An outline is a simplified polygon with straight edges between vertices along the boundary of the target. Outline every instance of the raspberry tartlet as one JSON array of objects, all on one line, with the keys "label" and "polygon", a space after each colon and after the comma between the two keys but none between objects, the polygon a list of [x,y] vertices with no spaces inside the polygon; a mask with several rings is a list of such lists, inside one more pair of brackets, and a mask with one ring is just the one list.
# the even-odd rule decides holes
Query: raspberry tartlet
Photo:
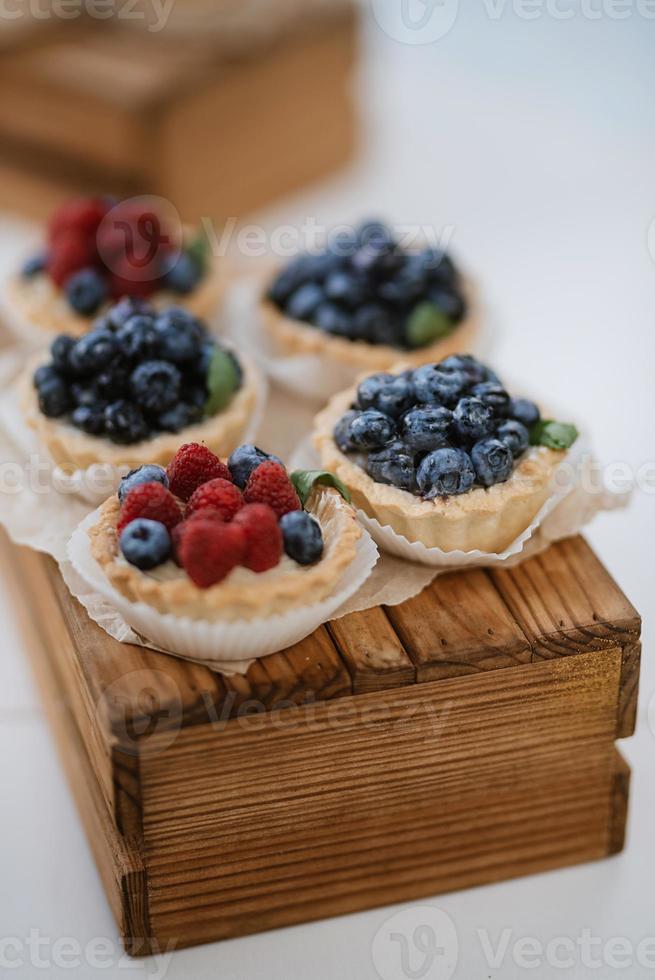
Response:
[{"label": "raspberry tartlet", "polygon": [[165,470],[147,463],[124,478],[118,492],[99,508],[97,522],[88,530],[92,555],[113,588],[130,601],[144,603],[159,612],[201,620],[229,622],[280,615],[321,601],[331,592],[348,566],[354,561],[361,530],[353,510],[334,487],[321,484],[329,475],[298,473],[289,476],[282,462],[252,445],[241,445],[225,462],[199,444],[183,445]]},{"label": "raspberry tartlet", "polygon": [[349,489],[354,504],[383,527],[388,527],[408,541],[444,551],[501,553],[528,527],[552,493],[555,473],[579,434],[573,425],[542,419],[538,406],[527,399],[510,397],[494,372],[469,355],[451,355],[439,363],[372,375],[363,379],[357,387],[336,395],[315,420],[314,443],[324,466],[332,470]]},{"label": "raspberry tartlet", "polygon": [[216,308],[220,297],[219,277],[210,260],[208,243],[203,233],[174,227],[150,200],[136,198],[118,202],[109,198],[89,197],[68,200],[52,214],[46,228],[42,248],[27,259],[22,268],[7,284],[5,302],[9,322],[15,321],[17,330],[21,324],[53,333],[64,332],[78,336],[88,330],[94,318],[112,303],[125,296],[147,299],[159,308],[179,304],[201,318],[208,318]]},{"label": "raspberry tartlet", "polygon": [[350,369],[353,378],[364,370],[387,370],[402,357],[410,364],[428,363],[456,350],[469,348],[477,331],[477,316],[471,290],[448,254],[438,248],[404,249],[390,228],[379,222],[366,222],[352,232],[333,235],[325,251],[298,256],[278,272],[268,287],[262,306],[264,328],[281,356],[315,354],[341,368],[342,375]]},{"label": "raspberry tartlet", "polygon": [[167,464],[180,444],[180,433],[195,441],[202,441],[215,452],[227,454],[244,440],[260,401],[263,381],[251,363],[216,340],[201,322],[184,309],[175,307],[157,312],[143,300],[123,299],[95,322],[93,329],[79,339],[62,333],[51,344],[49,358],[28,367],[22,380],[22,403],[25,419],[56,464],[66,470],[85,469],[95,463],[134,467],[146,458],[155,463]]}]

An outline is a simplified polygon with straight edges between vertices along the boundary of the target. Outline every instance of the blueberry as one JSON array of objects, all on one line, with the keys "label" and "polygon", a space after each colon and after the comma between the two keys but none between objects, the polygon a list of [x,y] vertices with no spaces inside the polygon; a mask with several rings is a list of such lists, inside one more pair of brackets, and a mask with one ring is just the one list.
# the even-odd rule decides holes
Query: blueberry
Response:
[{"label": "blueberry", "polygon": [[105,410],[103,404],[79,404],[74,410],[71,417],[71,421],[74,426],[92,435],[100,435],[104,432],[105,424]]},{"label": "blueberry", "polygon": [[443,285],[450,285],[455,283],[458,279],[458,274],[453,262],[449,255],[443,250],[438,248],[430,247],[423,250],[420,254],[420,260],[428,278],[433,283]]},{"label": "blueberry", "polygon": [[131,359],[139,360],[152,358],[157,354],[159,341],[153,318],[143,314],[135,314],[127,319],[116,331],[116,336],[119,347],[124,356]]},{"label": "blueberry", "polygon": [[119,400],[105,407],[105,433],[114,442],[121,444],[133,444],[146,439],[149,434],[149,429],[141,411],[136,405],[126,400]]},{"label": "blueberry", "polygon": [[94,383],[88,384],[77,382],[73,382],[70,386],[71,397],[77,406],[89,406],[94,405],[102,401],[99,397]]},{"label": "blueberry", "polygon": [[350,438],[353,445],[356,449],[366,451],[380,448],[390,442],[395,434],[395,426],[393,420],[386,415],[378,411],[369,409],[356,416],[350,424]]},{"label": "blueberry", "polygon": [[310,278],[310,256],[303,255],[296,258],[285,267],[274,279],[267,293],[269,299],[281,308],[283,308],[293,293]]},{"label": "blueberry", "polygon": [[354,254],[351,261],[353,269],[358,273],[366,276],[373,281],[392,276],[402,265],[405,259],[394,243],[376,239],[372,239],[367,243],[362,245]]},{"label": "blueberry", "polygon": [[466,377],[468,382],[472,385],[488,380],[487,369],[475,358],[471,355],[450,355],[440,362],[440,367],[444,370],[463,372]]},{"label": "blueberry", "polygon": [[344,453],[354,450],[354,446],[350,437],[350,426],[352,421],[359,413],[354,410],[350,410],[343,414],[335,426],[333,432],[333,437],[336,444],[340,451]]},{"label": "blueberry", "polygon": [[401,421],[401,434],[406,445],[416,452],[424,452],[446,447],[450,444],[450,436],[454,414],[448,409],[440,406],[434,407],[421,407],[413,409],[405,414]]},{"label": "blueberry", "polygon": [[183,402],[179,402],[160,415],[157,420],[157,427],[161,430],[176,433],[181,431],[199,420],[201,414],[197,408]]},{"label": "blueberry", "polygon": [[50,364],[44,364],[35,370],[33,377],[33,384],[37,389],[50,380],[54,378],[58,378],[60,377],[54,365]]},{"label": "blueberry", "polygon": [[74,338],[64,334],[55,337],[50,347],[50,352],[54,368],[61,374],[65,375],[71,373],[71,367],[70,356],[75,344]]},{"label": "blueberry", "polygon": [[181,375],[178,368],[166,361],[156,360],[144,362],[134,369],[130,378],[130,387],[134,401],[142,407],[148,414],[159,415],[178,403],[181,381]]},{"label": "blueberry", "polygon": [[310,320],[317,308],[322,302],[324,298],[324,293],[320,286],[311,282],[303,285],[292,294],[286,305],[285,311],[287,315],[293,319],[300,320]]},{"label": "blueberry", "polygon": [[47,257],[46,253],[39,253],[30,257],[23,265],[20,273],[23,278],[29,279],[44,271],[46,267]]},{"label": "blueberry", "polygon": [[166,288],[183,295],[190,293],[198,284],[202,278],[203,271],[200,265],[190,253],[182,251],[174,266],[164,275],[164,284]]},{"label": "blueberry", "polygon": [[528,448],[529,442],[529,432],[525,425],[513,419],[509,419],[501,422],[496,429],[495,437],[505,443],[510,449],[514,458],[518,457]]},{"label": "blueberry", "polygon": [[159,358],[177,364],[191,363],[199,358],[203,345],[206,341],[206,332],[200,323],[190,314],[186,311],[176,307],[172,307],[155,317],[155,329],[158,340]]},{"label": "blueberry", "polygon": [[449,289],[442,288],[438,289],[431,289],[428,294],[431,301],[453,324],[457,324],[464,318],[467,309],[465,300],[461,293],[454,289]]},{"label": "blueberry", "polygon": [[440,448],[430,453],[424,457],[419,466],[417,474],[418,487],[425,498],[432,499],[438,496],[448,496],[461,494],[467,492],[472,487],[475,480],[475,471],[470,457],[464,450],[456,448]]},{"label": "blueberry", "polygon": [[366,462],[366,471],[376,482],[393,485],[400,489],[412,492],[416,490],[416,473],[413,454],[403,442],[394,441],[379,451],[370,453]]},{"label": "blueberry", "polygon": [[112,362],[118,353],[115,336],[110,332],[102,329],[94,330],[76,341],[70,352],[69,361],[75,373],[81,376],[86,376],[96,374]]},{"label": "blueberry", "polygon": [[367,303],[356,311],[353,318],[353,334],[355,338],[367,341],[374,344],[385,344],[391,346],[400,346],[402,335],[402,326],[389,310],[377,303]]},{"label": "blueberry", "polygon": [[71,307],[78,313],[84,316],[92,316],[105,301],[107,297],[107,285],[101,274],[93,268],[86,268],[75,273],[65,282],[65,293]]},{"label": "blueberry", "polygon": [[141,298],[133,297],[124,297],[107,311],[107,324],[112,328],[117,330],[128,320],[134,316],[139,315],[150,316],[154,315],[154,311],[150,304]]},{"label": "blueberry", "polygon": [[263,462],[269,460],[282,463],[278,457],[267,453],[252,444],[244,444],[236,449],[228,459],[228,467],[232,476],[234,483],[243,490],[252,472]]},{"label": "blueberry", "polygon": [[337,336],[351,337],[353,332],[353,324],[352,317],[346,312],[333,303],[323,302],[315,310],[312,317],[312,322],[320,329],[326,333]]},{"label": "blueberry", "polygon": [[168,489],[169,483],[168,478],[165,470],[160,466],[153,464],[145,464],[132,470],[125,476],[121,480],[118,490],[118,497],[121,504],[128,492],[136,486],[148,482],[158,482]]},{"label": "blueberry", "polygon": [[122,554],[128,562],[142,570],[148,570],[156,567],[167,561],[171,553],[171,540],[167,528],[159,522],[144,518],[137,518],[129,523],[121,533],[119,543]]},{"label": "blueberry", "polygon": [[502,386],[493,381],[486,381],[474,386],[472,390],[472,394],[481,400],[493,410],[496,416],[506,416],[510,405],[510,398],[508,394]]},{"label": "blueberry", "polygon": [[464,443],[475,442],[491,434],[493,427],[494,414],[491,407],[478,398],[469,396],[460,399],[454,411],[454,428],[460,440]]},{"label": "blueberry", "polygon": [[528,429],[532,427],[540,418],[540,413],[539,409],[535,403],[526,399],[519,398],[511,400],[508,413],[510,417],[521,423]]},{"label": "blueberry", "polygon": [[280,520],[279,525],[282,532],[285,552],[291,558],[302,565],[309,565],[319,560],[323,553],[323,538],[320,524],[310,515],[306,511],[297,510],[286,513]]},{"label": "blueberry", "polygon": [[338,270],[331,273],[327,278],[324,285],[324,291],[327,298],[333,301],[338,302],[352,309],[357,308],[366,298],[367,291],[364,283],[357,277],[345,271]]},{"label": "blueberry", "polygon": [[37,390],[38,400],[40,410],[46,417],[58,418],[70,411],[72,407],[72,401],[68,386],[64,380],[56,375],[41,384]]},{"label": "blueberry", "polygon": [[203,414],[208,395],[207,389],[205,385],[193,383],[183,385],[180,394],[180,400],[193,410],[198,413],[198,417]]},{"label": "blueberry", "polygon": [[489,486],[506,481],[512,472],[513,464],[513,458],[512,451],[506,443],[496,438],[489,438],[476,443],[471,451],[471,456],[478,481],[484,486]]},{"label": "blueberry", "polygon": [[94,380],[94,387],[99,400],[112,401],[130,396],[130,386],[131,366],[120,361],[116,361],[99,373]]},{"label": "blueberry", "polygon": [[392,231],[387,224],[377,219],[373,220],[369,219],[361,223],[358,227],[356,233],[356,241],[359,246],[368,245],[392,245],[394,240]]},{"label": "blueberry", "polygon": [[405,258],[404,263],[393,277],[386,281],[379,284],[378,295],[386,301],[405,306],[411,306],[420,298],[425,295],[427,280],[424,269],[416,256],[410,255]]},{"label": "blueberry", "polygon": [[443,369],[441,365],[430,364],[415,369],[413,373],[413,385],[417,401],[427,404],[436,404],[455,405],[467,386],[467,377],[462,371]]},{"label": "blueberry", "polygon": [[371,376],[363,380],[360,384],[357,391],[357,403],[362,410],[372,408],[389,416],[396,418],[408,410],[413,403],[414,396],[411,380],[406,377],[380,373]]}]

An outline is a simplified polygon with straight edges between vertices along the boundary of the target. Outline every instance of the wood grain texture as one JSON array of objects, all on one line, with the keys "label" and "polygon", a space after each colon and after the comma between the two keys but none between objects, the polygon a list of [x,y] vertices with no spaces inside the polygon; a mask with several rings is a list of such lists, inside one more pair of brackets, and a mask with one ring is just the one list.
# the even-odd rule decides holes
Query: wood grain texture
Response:
[{"label": "wood grain texture", "polygon": [[625,845],[628,811],[628,807],[631,771],[629,766],[619,751],[615,749],[614,756],[613,777],[611,790],[609,840],[608,854],[613,855],[621,852]]},{"label": "wood grain texture", "polygon": [[361,693],[401,686],[415,682],[416,673],[414,665],[393,628],[384,610],[379,607],[353,613],[329,623],[327,628],[351,675],[354,693]]},{"label": "wood grain texture", "polygon": [[387,608],[386,612],[416,667],[417,681],[423,681],[457,676],[531,662],[531,649],[529,643],[483,570],[475,569],[462,573],[449,573],[438,577],[428,588],[401,605]]}]

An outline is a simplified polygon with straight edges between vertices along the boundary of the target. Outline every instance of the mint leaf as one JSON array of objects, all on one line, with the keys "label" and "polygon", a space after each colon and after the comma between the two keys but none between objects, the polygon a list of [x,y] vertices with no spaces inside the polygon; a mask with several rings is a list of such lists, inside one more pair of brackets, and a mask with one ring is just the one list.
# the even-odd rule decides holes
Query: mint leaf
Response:
[{"label": "mint leaf", "polygon": [[405,328],[405,335],[407,343],[414,348],[424,347],[438,339],[446,337],[452,332],[454,325],[448,316],[433,303],[427,301],[418,304],[412,311],[408,318]]},{"label": "mint leaf", "polygon": [[330,472],[323,470],[295,470],[290,474],[290,478],[297,492],[303,507],[316,484],[326,485],[335,488],[347,502],[350,502],[350,493],[340,479]]},{"label": "mint leaf", "polygon": [[540,420],[533,425],[530,430],[530,444],[535,445],[542,445],[557,450],[567,449],[575,442],[579,435],[577,428],[572,424],[549,420]]},{"label": "mint leaf", "polygon": [[195,260],[201,271],[204,273],[207,267],[210,253],[210,248],[208,239],[202,227],[199,227],[196,231],[184,250]]},{"label": "mint leaf", "polygon": [[214,351],[209,367],[206,381],[209,394],[204,409],[205,415],[209,416],[217,414],[227,406],[238,387],[240,380],[234,360],[229,353],[217,346]]}]

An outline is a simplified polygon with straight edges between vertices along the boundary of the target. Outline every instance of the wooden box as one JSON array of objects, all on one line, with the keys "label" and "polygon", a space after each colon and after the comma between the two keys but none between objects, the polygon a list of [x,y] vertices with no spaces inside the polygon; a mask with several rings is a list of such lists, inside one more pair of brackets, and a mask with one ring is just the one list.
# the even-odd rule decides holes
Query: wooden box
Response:
[{"label": "wooden box", "polygon": [[257,209],[311,181],[326,176],[351,159],[357,137],[352,94],[352,71],[356,56],[356,19],[353,5],[341,0],[333,5],[296,2],[294,16],[275,25],[275,4],[264,4],[255,28],[235,38],[227,26],[223,32],[191,31],[181,36],[166,30],[156,33],[126,30],[117,22],[80,21],[58,24],[4,53],[0,67],[0,204],[40,220],[60,199],[81,191],[158,194],[172,201],[185,221],[195,222],[205,215],[218,222]]},{"label": "wooden box", "polygon": [[186,946],[429,895],[612,855],[623,847],[629,772],[614,744],[634,729],[640,656],[640,618],[581,536],[561,542],[515,569],[496,572],[477,570],[445,575],[417,597],[398,607],[373,609],[331,623],[291,649],[256,662],[244,677],[226,678],[182,660],[110,641],[69,595],[52,560],[9,544],[13,584],[23,602],[31,655],[97,863],[128,950],[136,955],[171,944]]}]

